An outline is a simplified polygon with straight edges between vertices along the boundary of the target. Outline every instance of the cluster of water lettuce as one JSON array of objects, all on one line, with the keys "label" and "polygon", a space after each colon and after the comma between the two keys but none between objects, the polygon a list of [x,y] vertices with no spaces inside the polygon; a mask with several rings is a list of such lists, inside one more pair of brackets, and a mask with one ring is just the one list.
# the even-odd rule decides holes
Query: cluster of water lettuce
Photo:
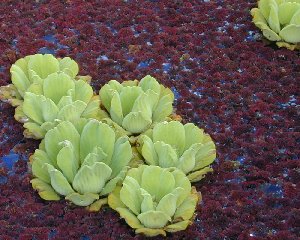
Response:
[{"label": "cluster of water lettuce", "polygon": [[254,8],[250,11],[253,17],[253,21],[256,26],[262,30],[264,36],[271,41],[276,41],[276,44],[280,47],[286,47],[292,50],[296,49],[300,49],[300,0],[258,0],[258,8]]},{"label": "cluster of water lettuce", "polygon": [[0,98],[16,107],[15,118],[24,124],[24,137],[42,139],[39,147],[30,158],[30,164],[33,177],[31,181],[32,187],[37,190],[41,198],[48,200],[60,200],[61,196],[79,206],[86,206],[93,211],[99,210],[103,204],[108,203],[111,208],[115,209],[136,232],[151,236],[184,230],[191,223],[200,195],[190,184],[203,178],[207,172],[212,171],[209,166],[214,160],[216,156],[215,146],[210,136],[190,122],[184,125],[172,118],[174,96],[171,90],[158,83],[152,76],[146,76],[141,81],[133,80],[120,83],[112,79],[100,89],[99,95],[95,95],[90,85],[88,76],[78,76],[78,64],[69,58],[57,59],[51,55],[36,54],[18,60],[11,68],[12,84],[0,88]]}]

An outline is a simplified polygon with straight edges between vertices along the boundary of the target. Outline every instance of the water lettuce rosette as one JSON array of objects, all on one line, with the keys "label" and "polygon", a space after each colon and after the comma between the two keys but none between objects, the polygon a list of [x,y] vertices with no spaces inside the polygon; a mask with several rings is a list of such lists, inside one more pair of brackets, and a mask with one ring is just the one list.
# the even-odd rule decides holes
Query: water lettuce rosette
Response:
[{"label": "water lettuce rosette", "polygon": [[172,104],[174,100],[174,95],[171,90],[158,83],[155,78],[148,75],[139,81],[136,80],[132,81],[124,81],[122,84],[114,80],[110,81],[101,88],[99,94],[101,102],[108,113],[117,131],[118,130],[123,131],[128,135],[138,135],[154,125],[155,123],[163,121],[172,113],[173,109]]},{"label": "water lettuce rosette", "polygon": [[30,158],[32,173],[34,177],[31,181],[32,187],[37,190],[41,198],[48,200],[59,200],[62,196],[79,206],[88,206],[100,198],[103,198],[113,190],[118,182],[124,179],[127,169],[127,165],[132,157],[131,147],[127,135],[116,139],[113,129],[106,124],[95,120],[86,120],[86,123],[76,128],[71,122],[65,121],[60,123],[54,128],[47,132],[40,146]]},{"label": "water lettuce rosette", "polygon": [[108,203],[111,208],[117,211],[130,227],[134,228],[137,234],[141,233],[147,236],[166,235],[166,232],[174,232],[186,229],[192,222],[192,218],[194,214],[196,206],[199,200],[200,196],[194,187],[191,187],[190,182],[183,172],[175,168],[161,168],[157,166],[151,166],[141,165],[140,167],[130,169],[127,174],[123,182],[122,186],[117,186],[113,192],[108,197]]},{"label": "water lettuce rosette", "polygon": [[57,58],[50,54],[37,54],[33,55],[30,55],[20,59],[15,62],[10,69],[11,77],[12,84],[7,85],[0,88],[0,99],[9,102],[13,106],[17,106],[21,104],[24,97],[25,93],[32,83],[40,79],[44,79],[53,73],[62,72],[73,78],[77,76],[79,69],[78,65],[75,61],[68,57],[62,58],[63,59]]},{"label": "water lettuce rosette", "polygon": [[100,109],[100,101],[98,96],[94,96],[93,89],[88,83],[81,79],[75,80],[65,73],[62,72],[58,73],[53,73],[49,75],[44,79],[31,84],[24,94],[24,100],[22,104],[15,109],[15,119],[24,124],[25,129],[24,134],[25,137],[39,139],[43,138],[46,132],[56,126],[59,121],[66,120],[74,122],[78,121],[82,118],[94,118],[99,120],[107,115],[104,111]]},{"label": "water lettuce rosette", "polygon": [[149,130],[140,136],[138,140],[138,150],[148,165],[157,165],[164,168],[175,167],[183,171],[191,182],[195,182],[201,180],[207,172],[211,172],[213,170],[208,166],[216,159],[216,150],[215,145],[210,136],[204,132],[204,130],[199,128],[192,123],[183,124],[177,121],[172,121],[168,122],[164,122],[156,124],[153,129]]},{"label": "water lettuce rosette", "polygon": [[250,11],[253,17],[253,21],[256,26],[261,29],[264,36],[271,41],[276,41],[276,44],[280,47],[286,47],[292,50],[297,48],[300,49],[300,0],[260,0],[258,3],[258,8],[254,8]]}]

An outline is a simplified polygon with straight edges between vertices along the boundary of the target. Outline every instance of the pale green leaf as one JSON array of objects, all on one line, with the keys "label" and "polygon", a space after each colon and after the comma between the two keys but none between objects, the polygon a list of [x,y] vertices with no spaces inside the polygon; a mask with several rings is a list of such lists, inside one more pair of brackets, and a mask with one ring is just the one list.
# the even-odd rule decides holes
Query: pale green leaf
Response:
[{"label": "pale green leaf", "polygon": [[134,86],[129,86],[122,88],[120,95],[120,101],[122,106],[122,110],[123,116],[125,116],[129,113],[130,113],[136,100],[141,93],[142,93],[142,89],[140,87]]},{"label": "pale green leaf", "polygon": [[66,199],[72,202],[76,205],[81,206],[88,206],[94,202],[95,200],[99,199],[99,195],[98,194],[90,193],[80,194],[75,192],[66,196],[65,199]]},{"label": "pale green leaf", "polygon": [[45,78],[52,73],[60,71],[59,70],[59,65],[58,61],[53,55],[49,54],[41,55],[43,54],[36,54],[31,56],[28,62],[28,68],[32,70],[38,75],[42,78]]},{"label": "pale green leaf", "polygon": [[154,201],[160,201],[162,197],[169,193],[174,189],[175,185],[175,180],[172,174],[167,170],[169,169],[163,169],[157,166],[148,166],[148,167],[144,169],[141,182],[141,187],[147,191],[149,193],[155,198]]},{"label": "pale green leaf", "polygon": [[140,187],[139,183],[133,178],[129,176],[127,176],[124,181],[123,184],[123,185],[120,191],[120,199],[133,213],[137,215],[140,213],[141,207],[142,198],[141,194]]},{"label": "pale green leaf", "polygon": [[63,148],[58,152],[57,157],[57,164],[60,169],[69,182],[71,184],[76,174],[79,167],[79,161],[78,156],[75,155],[74,147],[73,147],[72,143],[67,140],[66,140],[59,144],[63,145]]},{"label": "pale green leaf", "polygon": [[42,150],[36,149],[35,152],[32,157],[33,161],[31,166],[32,174],[46,183],[50,183],[50,177],[46,165],[45,167],[45,163],[52,164],[46,153]]},{"label": "pale green leaf", "polygon": [[55,201],[60,200],[60,196],[55,192],[51,185],[48,184],[37,178],[35,178],[30,181],[31,185],[32,183],[32,188],[38,191],[38,193],[42,199],[49,201]]},{"label": "pale green leaf", "polygon": [[284,3],[283,2],[280,6],[279,4],[278,12],[279,20],[282,25],[286,25],[290,23],[291,20],[294,15],[300,8],[300,4],[295,2],[288,2]]},{"label": "pale green leaf", "polygon": [[138,215],[137,217],[144,226],[148,228],[162,228],[166,226],[168,222],[169,221],[171,220],[169,216],[163,212],[159,211],[147,211],[149,212],[144,212]]},{"label": "pale green leaf", "polygon": [[178,157],[176,152],[169,144],[165,144],[165,143],[161,141],[158,141],[154,143],[154,148],[156,153],[158,157],[158,165],[163,168],[173,167],[177,166],[178,162]]},{"label": "pale green leaf", "polygon": [[67,96],[69,91],[75,89],[75,84],[73,80],[67,74],[63,73],[52,73],[54,74],[50,74],[44,81],[43,86],[43,90],[45,97],[50,98],[54,103],[58,104],[60,100],[63,96]]},{"label": "pale green leaf", "polygon": [[165,213],[165,214],[171,218],[174,214],[176,210],[177,206],[176,205],[177,199],[177,195],[175,195],[171,193],[170,193],[166,195],[165,195],[159,202],[156,208],[156,211],[160,211]]},{"label": "pale green leaf", "polygon": [[107,124],[100,122],[96,120],[90,120],[85,126],[82,132],[80,139],[80,157],[82,162],[86,156],[96,147],[100,147],[103,151],[103,152],[107,154],[107,159],[111,159],[113,153],[115,140],[115,134],[112,128],[110,128]]},{"label": "pale green leaf", "polygon": [[59,63],[59,66],[60,70],[68,74],[71,78],[76,78],[74,77],[78,74],[79,70],[78,64],[75,61],[68,57],[64,57],[63,59],[58,59]]},{"label": "pale green leaf", "polygon": [[52,162],[56,162],[56,158],[58,153],[62,147],[59,143],[64,141],[67,140],[71,142],[74,148],[74,150],[75,156],[79,156],[79,142],[80,136],[73,124],[69,122],[65,121],[64,121],[60,123],[56,126],[56,127],[48,131],[45,136],[45,149],[49,157]]},{"label": "pale green leaf", "polygon": [[143,157],[148,165],[157,165],[159,164],[158,159],[158,157],[154,147],[154,143],[152,142],[151,137],[150,139],[147,135],[143,135],[141,136],[142,142],[142,146],[141,153]]},{"label": "pale green leaf", "polygon": [[191,171],[195,168],[196,162],[196,155],[202,145],[201,143],[194,143],[190,148],[186,150],[180,158],[177,166],[176,167],[184,172],[185,174]]},{"label": "pale green leaf", "polygon": [[118,139],[117,140],[114,145],[114,151],[111,160],[111,162],[108,162],[108,164],[112,169],[112,178],[113,178],[118,175],[121,170],[126,166],[127,166],[129,162],[132,158],[133,156],[131,146],[128,140],[128,137],[122,137]]},{"label": "pale green leaf", "polygon": [[63,174],[59,170],[55,169],[52,165],[45,163],[46,167],[47,165],[48,172],[50,176],[51,181],[51,185],[55,191],[61,195],[63,195],[65,196],[70,194],[74,192],[74,191],[68,181]]},{"label": "pale green leaf", "polygon": [[75,81],[75,92],[74,101],[77,100],[79,100],[85,102],[86,104],[90,101],[93,96],[93,90],[91,86],[89,84],[82,80],[79,80]]},{"label": "pale green leaf", "polygon": [[132,133],[140,133],[146,130],[150,126],[152,122],[151,118],[145,118],[142,112],[130,112],[123,120],[122,127],[126,130]]},{"label": "pale green leaf", "polygon": [[155,210],[154,205],[154,203],[152,197],[148,192],[141,188],[140,190],[141,190],[142,199],[141,206],[141,212],[144,212],[151,211]]},{"label": "pale green leaf", "polygon": [[112,171],[110,167],[105,164],[101,162],[97,162],[90,166],[85,165],[80,168],[75,177],[73,181],[73,186],[75,190],[82,194],[87,193],[100,193],[105,185],[107,181],[110,177]]},{"label": "pale green leaf", "polygon": [[161,141],[172,146],[176,151],[178,156],[181,156],[184,150],[185,146],[185,130],[183,125],[179,122],[175,121],[170,121],[172,122],[165,122],[159,123],[154,127],[153,132],[153,142]]},{"label": "pale green leaf", "polygon": [[[278,14],[278,7],[276,3],[271,3],[270,4],[270,12],[269,16],[268,21],[270,27],[275,33],[279,33],[280,31],[280,26]],[[275,0],[269,0],[272,2],[272,1],[275,2]]]},{"label": "pale green leaf", "polygon": [[124,117],[122,109],[122,106],[120,98],[119,93],[115,92],[111,100],[111,105],[109,113],[110,113],[111,119],[115,122],[120,125],[122,125],[122,122]]}]

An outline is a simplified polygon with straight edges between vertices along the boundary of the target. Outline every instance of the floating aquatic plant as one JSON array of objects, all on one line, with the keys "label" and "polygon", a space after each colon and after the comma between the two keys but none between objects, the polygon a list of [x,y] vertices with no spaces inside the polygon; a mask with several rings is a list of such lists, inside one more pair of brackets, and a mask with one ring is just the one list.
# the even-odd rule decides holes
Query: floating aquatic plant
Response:
[{"label": "floating aquatic plant", "polygon": [[300,0],[260,0],[258,3],[258,8],[253,8],[251,12],[253,19],[254,24],[262,30],[264,36],[271,41],[276,41],[276,44],[280,47],[286,47],[290,49],[300,48]]},{"label": "floating aquatic plant", "polygon": [[188,123],[184,125],[177,121],[171,121],[169,122],[164,122],[156,124],[153,129],[149,130],[140,136],[138,140],[138,150],[144,158],[146,163],[150,165],[157,165],[164,168],[175,167],[183,171],[188,176],[189,180],[193,182],[198,181],[204,177],[206,173],[213,170],[208,166],[213,162],[216,157],[216,152],[215,145],[210,136],[204,133],[203,129],[200,129],[192,123]]},{"label": "floating aquatic plant", "polygon": [[74,80],[68,75],[62,72],[57,74],[57,72],[49,75],[44,79],[35,80],[35,83],[31,84],[24,94],[24,102],[16,108],[15,115],[17,121],[24,123],[24,137],[39,139],[43,138],[46,132],[56,126],[59,121],[64,120],[75,122],[80,120],[80,118],[91,118],[100,119],[108,115],[100,109],[100,101],[98,97],[94,96],[92,87],[89,84],[82,80]]},{"label": "floating aquatic plant", "polygon": [[108,203],[111,208],[117,211],[130,227],[134,228],[136,233],[144,234],[147,236],[166,235],[166,232],[174,232],[186,229],[189,224],[191,224],[193,215],[195,211],[196,205],[199,200],[199,195],[194,187],[192,187],[188,179],[183,172],[175,168],[161,168],[157,166],[151,166],[141,165],[140,167],[129,170],[122,186],[117,186],[113,192],[108,197]]},{"label": "floating aquatic plant", "polygon": [[87,206],[110,193],[115,187],[118,182],[124,179],[127,169],[127,165],[132,157],[131,147],[127,135],[116,139],[113,129],[106,124],[95,120],[85,120],[85,123],[75,127],[71,122],[65,121],[60,123],[54,128],[47,132],[40,146],[31,157],[32,171],[34,177],[31,181],[33,188],[36,189],[41,197],[46,200],[59,200],[62,196],[79,206]]},{"label": "floating aquatic plant", "polygon": [[78,73],[79,69],[77,63],[73,60],[71,58],[67,57],[61,59],[57,58],[50,54],[36,54],[27,56],[16,61],[12,66],[10,70],[11,74],[11,78],[12,84],[7,85],[0,88],[0,98],[9,102],[12,106],[17,106],[21,104],[25,94],[30,85],[36,82],[46,78],[53,73],[62,72],[66,74],[72,78],[75,78]]},{"label": "floating aquatic plant", "polygon": [[172,104],[174,100],[174,96],[171,90],[159,84],[156,79],[148,75],[139,82],[137,80],[131,81],[126,81],[121,84],[114,80],[112,80],[101,88],[99,94],[101,102],[109,114],[116,128],[117,129],[123,128],[126,132],[129,135],[142,133],[156,123],[163,121],[172,113],[173,109]]}]

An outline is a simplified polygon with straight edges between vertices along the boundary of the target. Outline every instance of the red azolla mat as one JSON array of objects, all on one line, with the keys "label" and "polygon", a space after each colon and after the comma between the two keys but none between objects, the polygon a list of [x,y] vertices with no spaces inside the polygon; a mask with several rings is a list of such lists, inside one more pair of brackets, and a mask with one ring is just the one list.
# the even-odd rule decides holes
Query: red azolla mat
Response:
[{"label": "red azolla mat", "polygon": [[[57,1],[30,0],[24,1],[7,1],[0,2],[0,86],[10,83],[9,67],[19,58],[34,53],[52,53],[58,57],[69,56],[75,59],[81,67],[81,75],[90,74],[93,78],[92,84],[95,90],[111,79],[138,79],[147,74],[151,74],[173,90],[176,96],[177,111],[186,121],[190,121],[205,129],[216,141],[219,159],[213,164],[214,172],[195,186],[202,192],[203,200],[198,207],[194,224],[186,230],[168,236],[169,239],[294,239],[300,238],[300,183],[299,144],[300,140],[299,113],[300,52],[279,49],[274,45],[269,45],[261,39],[260,31],[251,23],[250,9],[255,6],[256,1],[223,0],[167,1],[118,1],[114,0],[98,1]],[[44,202],[31,188],[26,160],[38,145],[36,141],[24,139],[22,135],[22,126],[13,119],[13,108],[0,101],[0,239],[143,239],[135,234],[112,210],[105,208],[98,213],[91,213],[62,201],[58,202]]]}]

